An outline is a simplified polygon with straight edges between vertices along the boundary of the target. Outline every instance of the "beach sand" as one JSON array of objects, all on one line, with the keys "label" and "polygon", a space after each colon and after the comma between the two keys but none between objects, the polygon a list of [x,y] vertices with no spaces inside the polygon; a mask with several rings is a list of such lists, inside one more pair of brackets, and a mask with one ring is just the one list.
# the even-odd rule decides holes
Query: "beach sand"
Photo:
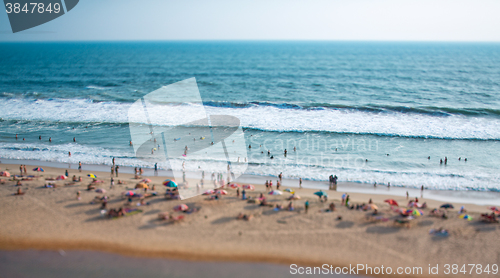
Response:
[{"label": "beach sand", "polygon": [[[468,221],[458,218],[457,210],[462,204],[454,203],[455,209],[448,212],[448,219],[429,216],[430,209],[441,206],[442,202],[425,198],[419,202],[428,204],[425,214],[411,221],[411,227],[396,225],[393,220],[398,217],[383,200],[392,198],[404,206],[407,202],[406,198],[375,194],[349,193],[352,203],[367,203],[370,197],[379,208],[379,214],[390,219],[384,222],[370,222],[371,211],[351,210],[339,204],[343,192],[328,191],[329,197],[328,202],[320,202],[314,194],[315,189],[294,189],[303,199],[294,201],[295,211],[278,211],[236,198],[235,189],[225,189],[230,193],[219,200],[208,200],[207,196],[199,196],[185,200],[166,200],[163,196],[166,188],[160,184],[167,177],[149,177],[155,185],[159,196],[147,199],[150,205],[138,207],[142,213],[109,220],[101,215],[100,204],[90,204],[94,197],[103,195],[85,189],[92,180],[86,176],[91,171],[69,169],[69,176],[82,176],[84,180],[75,185],[63,186],[70,181],[57,181],[57,188],[44,188],[45,178],[64,174],[65,169],[48,167],[41,173],[32,172],[29,166],[28,174],[41,175],[36,180],[23,182],[22,189],[26,194],[19,196],[12,195],[17,191],[16,182],[3,178],[6,182],[0,186],[0,203],[2,215],[0,219],[0,249],[8,250],[29,249],[60,250],[96,250],[143,257],[161,257],[186,260],[260,262],[314,266],[325,264],[336,266],[363,264],[373,267],[422,267],[424,276],[429,276],[428,267],[439,265],[439,276],[444,276],[444,264],[498,264],[500,257],[496,242],[500,235],[500,225],[481,223],[479,214],[489,212],[487,205],[464,205],[474,220]],[[130,174],[120,174],[119,179],[127,183],[110,189],[110,173],[92,171],[103,183],[97,187],[106,189],[109,197],[108,208],[119,208],[128,200],[121,198],[121,193],[134,187],[138,181]],[[202,209],[198,212],[184,215],[185,219],[178,223],[168,224],[158,220],[158,213],[168,211],[178,216],[183,213],[173,212],[173,207],[182,203]],[[287,205],[289,193],[278,196],[265,195],[269,203]],[[430,236],[429,230],[441,227],[449,230],[449,237]],[[12,174],[18,174],[19,165],[0,164],[0,171],[9,169]],[[249,197],[256,197],[266,189],[262,184],[255,184],[257,190],[248,192]],[[235,219],[239,213],[255,216],[249,221]],[[333,200],[337,208],[336,212],[323,212]],[[311,203],[308,213],[304,213],[304,203],[307,199]],[[204,189],[213,189],[213,183],[207,180]],[[76,199],[76,191],[81,191],[81,200]],[[474,273],[467,276],[489,276]]]}]

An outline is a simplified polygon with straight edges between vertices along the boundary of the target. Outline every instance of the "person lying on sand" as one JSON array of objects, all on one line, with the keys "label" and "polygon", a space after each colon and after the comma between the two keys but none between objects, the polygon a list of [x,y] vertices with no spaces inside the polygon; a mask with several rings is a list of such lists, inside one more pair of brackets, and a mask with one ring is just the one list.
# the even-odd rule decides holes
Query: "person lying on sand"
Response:
[{"label": "person lying on sand", "polygon": [[448,236],[449,234],[448,230],[444,229],[441,227],[437,229],[431,229],[429,232],[429,234],[439,236]]},{"label": "person lying on sand", "polygon": [[114,209],[110,209],[108,212],[107,216],[110,218],[116,217],[120,217],[125,215],[125,213],[122,207],[121,206],[118,210]]},{"label": "person lying on sand", "polygon": [[22,186],[22,183],[19,181],[17,181],[16,186]]},{"label": "person lying on sand", "polygon": [[44,188],[55,188],[58,186],[54,183],[46,183],[44,186]]},{"label": "person lying on sand", "polygon": [[290,201],[287,207],[288,212],[289,211],[293,211],[294,209],[294,207],[292,201]]},{"label": "person lying on sand", "polygon": [[243,220],[249,221],[249,220],[253,219],[253,215],[249,214],[251,215],[245,215],[247,214],[240,213],[237,217],[238,220],[242,219]]},{"label": "person lying on sand", "polygon": [[87,189],[88,191],[93,190],[97,189],[95,188],[97,187],[91,184],[90,183],[87,187]]},{"label": "person lying on sand", "polygon": [[170,223],[174,223],[180,221],[184,219],[184,215],[174,216],[170,215],[170,213],[168,212],[158,213],[158,219],[161,220],[165,220]]}]

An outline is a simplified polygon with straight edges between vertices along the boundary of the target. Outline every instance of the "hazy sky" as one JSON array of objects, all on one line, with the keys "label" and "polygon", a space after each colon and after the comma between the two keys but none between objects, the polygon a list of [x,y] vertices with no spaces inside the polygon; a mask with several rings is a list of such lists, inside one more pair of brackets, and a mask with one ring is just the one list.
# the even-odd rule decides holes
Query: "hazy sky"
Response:
[{"label": "hazy sky", "polygon": [[6,12],[0,12],[0,41],[33,40],[41,41],[50,40],[343,40],[454,41],[500,41],[500,0],[494,0],[336,0],[176,0],[80,0],[79,4],[67,14],[48,23],[16,34],[12,34]]}]

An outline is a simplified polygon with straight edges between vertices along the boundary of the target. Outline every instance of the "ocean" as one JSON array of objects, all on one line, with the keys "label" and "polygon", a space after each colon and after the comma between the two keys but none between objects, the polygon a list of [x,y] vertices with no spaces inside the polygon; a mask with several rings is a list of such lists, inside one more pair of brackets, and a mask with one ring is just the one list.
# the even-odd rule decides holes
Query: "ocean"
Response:
[{"label": "ocean", "polygon": [[[234,116],[240,119],[248,149],[248,166],[244,174],[277,176],[281,171],[286,179],[328,180],[329,174],[337,175],[339,180],[367,184],[389,184],[399,187],[453,190],[500,191],[500,44],[488,43],[338,42],[65,42],[61,43],[0,43],[0,158],[57,162],[111,165],[114,156],[118,165],[152,168],[154,163],[137,159],[131,146],[127,112],[132,103],[160,87],[195,77],[207,113]],[[170,119],[169,126],[196,112],[200,105],[192,103],[165,103],[165,109],[179,109],[179,118]],[[221,162],[208,156],[202,158],[207,170]],[[159,115],[151,115],[153,125],[162,125]],[[159,161],[159,168],[169,168],[169,162]],[[268,149],[274,159],[267,155]]]}]

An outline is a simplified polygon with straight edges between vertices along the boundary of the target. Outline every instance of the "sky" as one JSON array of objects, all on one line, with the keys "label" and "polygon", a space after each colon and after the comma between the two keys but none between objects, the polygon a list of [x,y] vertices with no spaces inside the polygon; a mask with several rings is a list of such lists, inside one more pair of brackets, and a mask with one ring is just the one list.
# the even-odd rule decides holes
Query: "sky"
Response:
[{"label": "sky", "polygon": [[138,40],[317,40],[378,41],[489,41],[500,42],[500,1],[494,0],[318,0],[169,0],[80,0],[79,4],[67,14],[45,24],[17,33],[12,33],[6,12],[0,12],[0,41],[63,41]]}]

